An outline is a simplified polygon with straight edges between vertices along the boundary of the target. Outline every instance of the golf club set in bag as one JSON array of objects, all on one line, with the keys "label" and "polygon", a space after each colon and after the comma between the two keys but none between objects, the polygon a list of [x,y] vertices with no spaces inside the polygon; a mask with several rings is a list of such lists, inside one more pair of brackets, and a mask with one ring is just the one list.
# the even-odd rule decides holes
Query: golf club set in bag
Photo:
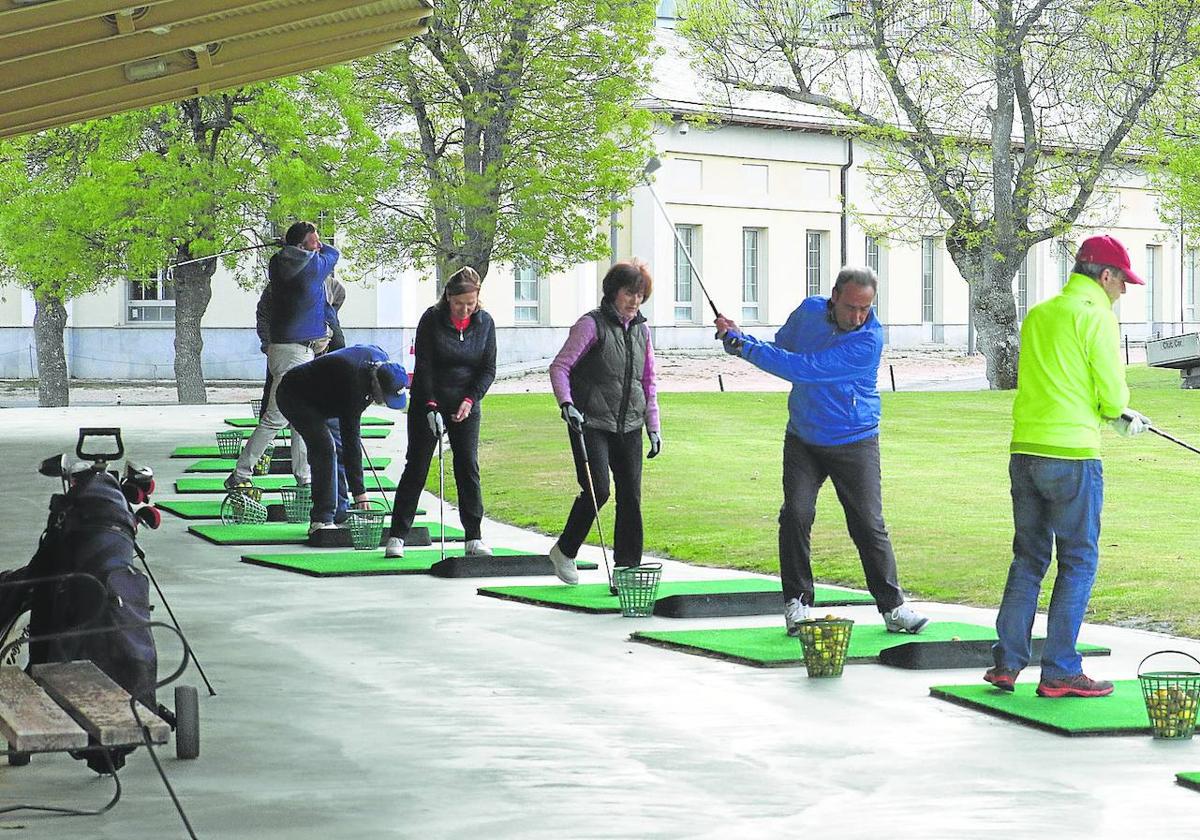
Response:
[{"label": "golf club set in bag", "polygon": [[[29,564],[0,574],[0,665],[29,669],[43,663],[89,660],[131,696],[130,705],[137,717],[135,700],[156,713],[176,731],[176,751],[179,758],[194,758],[198,751],[198,714],[196,688],[182,685],[175,689],[176,711],[158,704],[155,689],[176,679],[194,657],[136,541],[139,524],[157,529],[162,517],[150,500],[155,488],[153,470],[127,461],[122,472],[107,467],[125,455],[119,428],[81,428],[74,457],[63,453],[43,460],[38,473],[61,479],[63,492],[52,494],[46,527]],[[179,636],[183,649],[182,663],[166,680],[159,680],[154,627],[163,627]],[[115,774],[132,748],[102,749],[90,748],[72,754],[98,773]],[[171,617],[172,625],[152,621],[149,588],[152,582]],[[9,753],[9,764],[28,764],[29,754]],[[135,556],[141,560],[141,570],[133,564]],[[210,694],[216,694],[205,677]]]}]

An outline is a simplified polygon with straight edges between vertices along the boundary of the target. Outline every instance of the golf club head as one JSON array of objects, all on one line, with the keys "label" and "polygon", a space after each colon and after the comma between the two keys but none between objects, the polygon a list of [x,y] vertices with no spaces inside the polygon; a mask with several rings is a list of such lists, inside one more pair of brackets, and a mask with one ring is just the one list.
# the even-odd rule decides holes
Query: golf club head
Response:
[{"label": "golf club head", "polygon": [[68,466],[69,462],[66,454],[59,454],[45,459],[40,464],[38,468],[38,473],[44,476],[51,477],[64,477],[68,472]]}]

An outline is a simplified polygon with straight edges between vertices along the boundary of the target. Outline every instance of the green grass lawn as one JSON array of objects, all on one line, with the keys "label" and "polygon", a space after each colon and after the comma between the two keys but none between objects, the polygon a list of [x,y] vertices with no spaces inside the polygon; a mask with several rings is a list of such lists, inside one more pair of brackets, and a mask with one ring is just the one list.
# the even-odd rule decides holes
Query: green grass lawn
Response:
[{"label": "green grass lawn", "polygon": [[[915,597],[991,607],[998,606],[1010,558],[1012,530],[1007,466],[1012,392],[885,393],[882,441],[885,516],[894,542],[903,586]],[[776,534],[786,397],[784,393],[718,393],[662,394],[664,449],[661,457],[644,465],[643,496],[647,551],[694,563],[778,573]],[[1200,580],[1192,566],[1200,547],[1196,518],[1200,510],[1200,457],[1151,434],[1127,440],[1106,429],[1104,436],[1106,499],[1101,540],[1101,566],[1088,620],[1135,625],[1200,637]],[[486,509],[490,517],[553,535],[561,529],[576,490],[565,428],[550,395],[490,395],[484,405],[480,459]],[[1200,444],[1200,391],[1182,391],[1176,373],[1134,366],[1128,372],[1134,407],[1151,417],[1156,426],[1194,445]],[[831,485],[821,495],[813,537],[814,569],[819,581],[864,586],[861,569]],[[611,540],[612,508],[602,511],[606,536]],[[447,493],[453,498],[452,470],[447,457]],[[437,491],[436,464],[427,486]]]}]

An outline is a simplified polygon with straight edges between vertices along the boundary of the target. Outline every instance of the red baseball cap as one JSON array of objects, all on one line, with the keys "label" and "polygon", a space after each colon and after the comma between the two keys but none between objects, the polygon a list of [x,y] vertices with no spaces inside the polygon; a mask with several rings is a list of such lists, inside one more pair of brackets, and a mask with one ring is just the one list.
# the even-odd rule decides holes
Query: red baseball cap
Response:
[{"label": "red baseball cap", "polygon": [[1119,269],[1125,276],[1127,282],[1137,285],[1145,285],[1145,281],[1132,270],[1129,254],[1124,246],[1117,240],[1110,236],[1105,235],[1088,238],[1082,243],[1076,255],[1076,260],[1080,262],[1086,262],[1109,266]]}]

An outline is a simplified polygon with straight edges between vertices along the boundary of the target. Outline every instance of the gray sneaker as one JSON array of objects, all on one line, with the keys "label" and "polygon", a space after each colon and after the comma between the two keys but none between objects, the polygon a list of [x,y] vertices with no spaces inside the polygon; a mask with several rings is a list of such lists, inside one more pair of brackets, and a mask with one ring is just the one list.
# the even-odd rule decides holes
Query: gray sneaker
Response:
[{"label": "gray sneaker", "polygon": [[223,485],[225,489],[232,490],[239,487],[252,486],[252,484],[250,476],[239,476],[235,469],[224,481]]},{"label": "gray sneaker", "polygon": [[578,572],[575,558],[568,557],[564,554],[556,543],[549,551],[549,558],[553,566],[555,574],[563,582],[570,585],[578,584]]},{"label": "gray sneaker", "polygon": [[402,539],[395,537],[389,537],[385,544],[385,558],[404,558],[404,543]]},{"label": "gray sneaker", "polygon": [[801,602],[798,598],[788,600],[785,604],[784,615],[787,634],[792,637],[799,635],[799,624],[810,619],[810,608]]},{"label": "gray sneaker", "polygon": [[929,619],[911,608],[907,604],[903,603],[890,611],[882,613],[887,632],[917,634],[929,623]]},{"label": "gray sneaker", "polygon": [[492,556],[493,552],[491,548],[484,543],[481,539],[474,539],[465,541],[465,554],[468,556]]}]

